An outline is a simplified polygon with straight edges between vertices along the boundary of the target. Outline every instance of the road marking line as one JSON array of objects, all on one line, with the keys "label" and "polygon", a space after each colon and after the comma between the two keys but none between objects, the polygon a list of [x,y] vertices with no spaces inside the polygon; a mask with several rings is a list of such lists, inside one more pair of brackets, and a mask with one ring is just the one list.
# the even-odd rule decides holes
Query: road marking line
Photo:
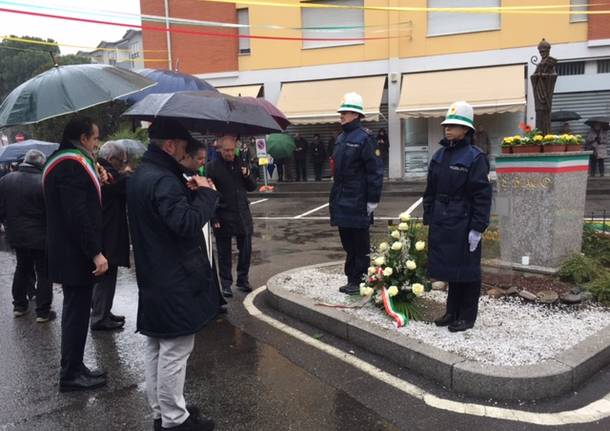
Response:
[{"label": "road marking line", "polygon": [[300,219],[304,217],[309,215],[329,206],[329,203],[327,203],[325,204],[301,214],[294,217],[292,218],[296,219]]},{"label": "road marking line", "polygon": [[258,200],[250,203],[250,206],[260,203],[264,202],[270,199],[266,198],[263,198],[263,199]]},{"label": "road marking line", "polygon": [[245,297],[244,306],[250,315],[299,340],[330,355],[411,396],[421,400],[429,406],[437,409],[444,410],[454,413],[547,426],[554,426],[595,422],[610,417],[610,393],[598,400],[578,409],[551,413],[541,413],[455,401],[438,397],[411,383],[400,379],[381,369],[355,356],[320,341],[265,314],[253,304],[255,299],[260,293],[266,290],[266,286],[262,286]]}]

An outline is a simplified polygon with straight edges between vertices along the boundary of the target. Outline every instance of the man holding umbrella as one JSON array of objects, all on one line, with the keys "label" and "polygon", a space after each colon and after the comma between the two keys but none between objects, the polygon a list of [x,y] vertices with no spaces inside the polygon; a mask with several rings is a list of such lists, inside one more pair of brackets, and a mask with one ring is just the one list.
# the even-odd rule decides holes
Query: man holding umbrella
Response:
[{"label": "man holding umbrella", "polygon": [[204,177],[195,175],[185,180],[180,162],[185,158],[187,145],[193,142],[191,135],[178,120],[159,118],[154,120],[149,129],[150,143],[140,165],[130,179],[127,186],[128,215],[132,237],[139,295],[137,319],[137,330],[145,336],[145,374],[147,398],[153,413],[155,429],[197,430],[213,430],[214,420],[200,416],[194,408],[187,409],[183,393],[187,361],[193,349],[195,335],[219,313],[219,291],[213,287],[211,268],[207,255],[201,245],[202,228],[211,218],[215,210],[218,194]]},{"label": "man holding umbrella", "polygon": [[330,207],[331,225],[338,227],[342,245],[347,254],[344,270],[349,282],[338,290],[344,293],[353,294],[359,293],[359,285],[369,265],[370,239],[369,228],[373,220],[373,213],[380,199],[383,181],[383,163],[376,149],[376,143],[371,131],[361,126],[361,120],[364,116],[362,97],[356,93],[346,93],[338,111],[343,132],[338,136],[334,151],[335,167],[333,186],[329,197]]}]

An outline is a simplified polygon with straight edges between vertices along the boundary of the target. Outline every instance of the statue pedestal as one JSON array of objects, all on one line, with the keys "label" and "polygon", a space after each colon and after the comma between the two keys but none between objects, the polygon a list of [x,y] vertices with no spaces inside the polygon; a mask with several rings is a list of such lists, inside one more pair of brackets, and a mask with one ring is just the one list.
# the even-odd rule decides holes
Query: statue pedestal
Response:
[{"label": "statue pedestal", "polygon": [[496,166],[498,191],[496,199],[496,213],[499,218],[501,260],[508,264],[529,265],[547,268],[557,268],[568,256],[581,250],[583,223],[590,152],[570,152],[564,153],[519,154],[501,155],[496,160]]}]

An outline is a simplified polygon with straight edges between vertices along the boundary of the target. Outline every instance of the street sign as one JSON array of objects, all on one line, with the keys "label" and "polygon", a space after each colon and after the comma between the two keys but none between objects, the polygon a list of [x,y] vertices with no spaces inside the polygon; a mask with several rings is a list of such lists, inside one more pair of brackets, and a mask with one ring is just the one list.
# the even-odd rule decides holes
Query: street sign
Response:
[{"label": "street sign", "polygon": [[259,138],[260,139],[256,139],[256,153],[257,157],[266,157],[267,153],[266,148],[266,143],[265,139]]}]

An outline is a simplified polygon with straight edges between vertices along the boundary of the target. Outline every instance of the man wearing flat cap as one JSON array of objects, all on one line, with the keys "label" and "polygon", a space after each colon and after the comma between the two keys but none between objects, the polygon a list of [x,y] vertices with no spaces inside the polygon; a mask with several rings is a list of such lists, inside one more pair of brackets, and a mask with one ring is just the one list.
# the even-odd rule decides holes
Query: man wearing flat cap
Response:
[{"label": "man wearing flat cap", "polygon": [[149,129],[150,144],[137,169],[130,179],[127,192],[128,213],[133,244],[139,296],[136,330],[145,336],[145,376],[147,397],[153,413],[154,429],[199,430],[212,430],[215,424],[211,419],[201,416],[195,407],[187,408],[183,393],[187,360],[193,349],[195,334],[216,316],[219,310],[219,291],[213,287],[211,270],[205,248],[201,246],[202,227],[211,219],[216,207],[218,195],[206,178],[196,175],[187,178],[180,163],[186,155],[186,146],[194,140],[178,120],[155,119]]}]

